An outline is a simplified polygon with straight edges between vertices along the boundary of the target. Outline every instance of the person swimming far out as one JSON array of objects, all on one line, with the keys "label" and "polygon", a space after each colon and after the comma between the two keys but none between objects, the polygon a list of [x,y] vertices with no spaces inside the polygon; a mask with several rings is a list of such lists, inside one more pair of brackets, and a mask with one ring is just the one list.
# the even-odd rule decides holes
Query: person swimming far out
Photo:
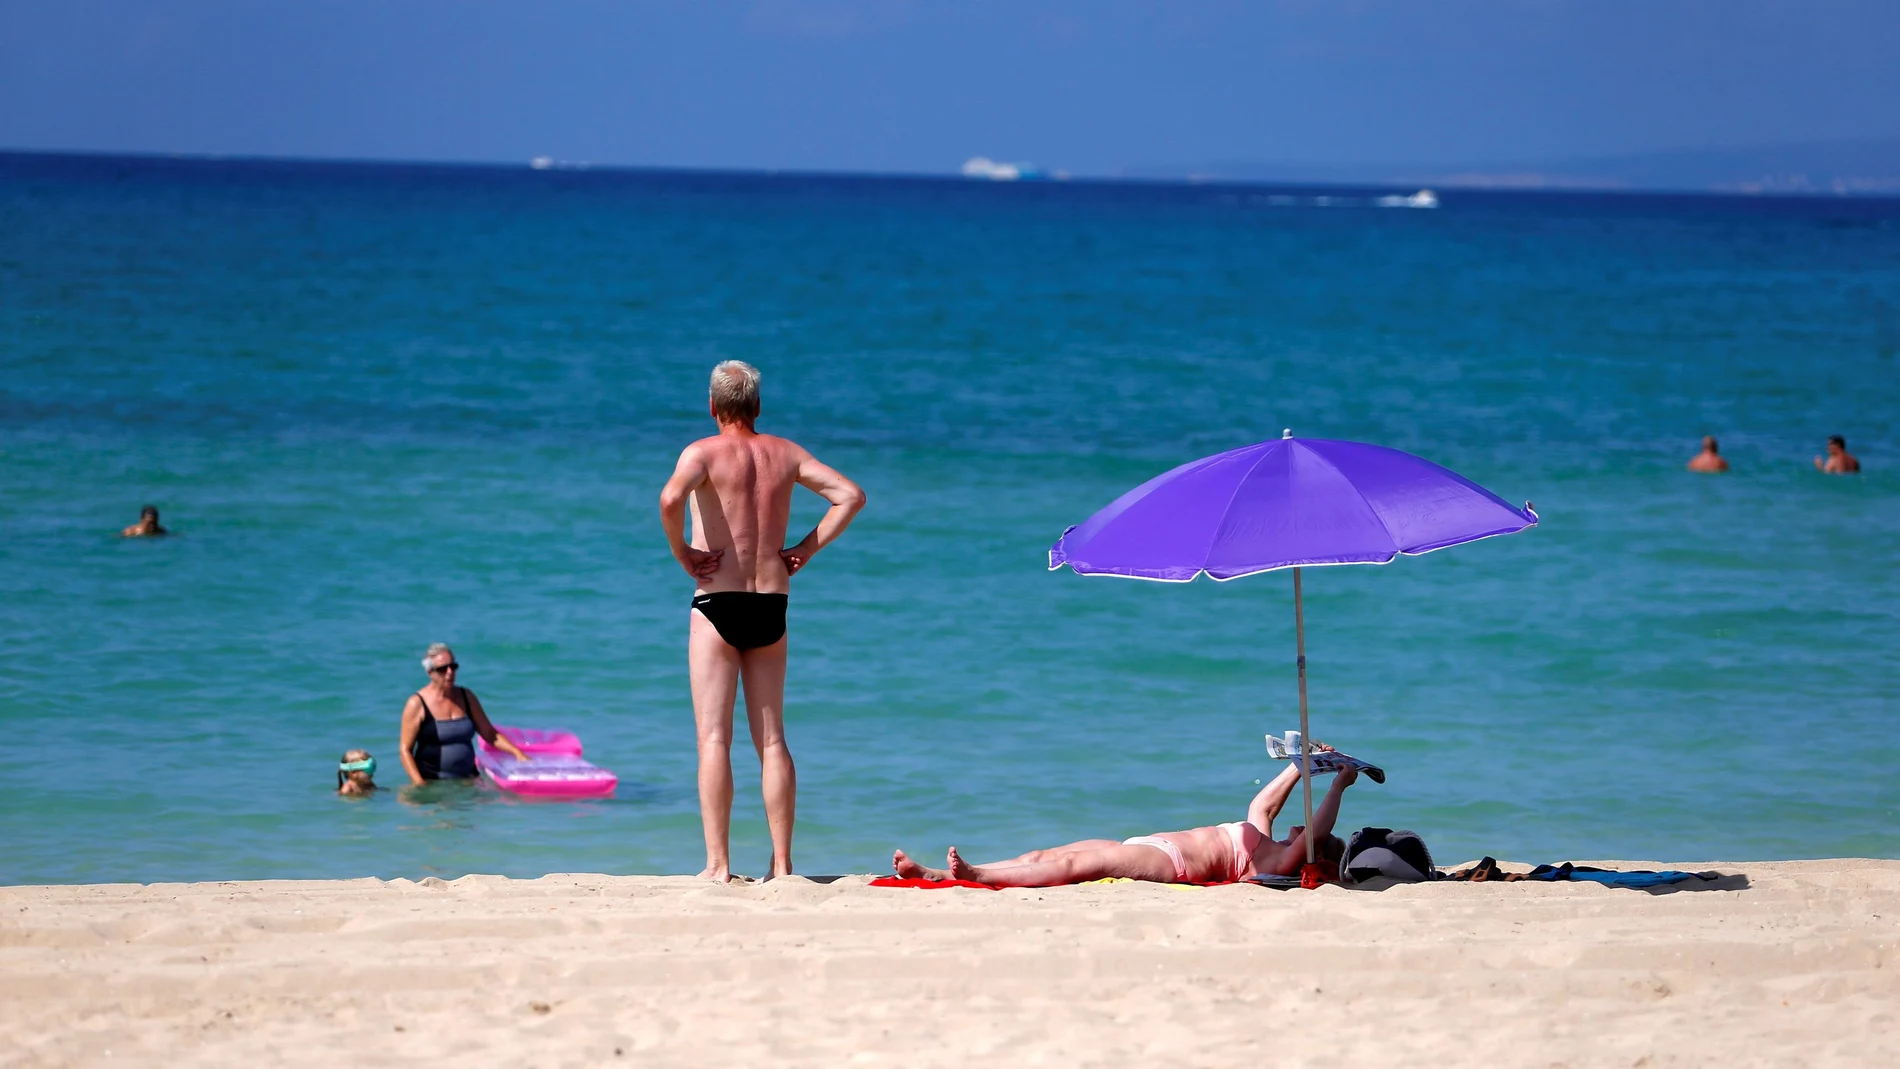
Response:
[{"label": "person swimming far out", "polygon": [[165,536],[170,532],[159,523],[159,510],[154,505],[146,505],[142,508],[140,520],[136,523],[123,529],[120,534],[123,538]]},{"label": "person swimming far out", "polygon": [[431,780],[476,778],[474,739],[479,735],[484,741],[524,762],[530,758],[507,738],[497,733],[475,693],[455,684],[459,666],[452,649],[443,643],[430,644],[421,662],[431,681],[407,700],[401,714],[400,757],[413,785],[419,785]]},{"label": "person swimming far out", "polygon": [[336,793],[345,796],[366,796],[378,788],[373,779],[376,768],[375,759],[367,750],[351,749],[342,754],[338,764]]},{"label": "person swimming far out", "polygon": [[1044,850],[1035,850],[1004,861],[970,865],[951,846],[943,870],[923,867],[899,849],[893,853],[894,870],[899,877],[937,881],[956,879],[1003,887],[1036,887],[1072,884],[1113,877],[1164,883],[1221,883],[1241,881],[1257,875],[1298,876],[1306,860],[1306,834],[1314,835],[1316,857],[1333,879],[1345,844],[1332,834],[1344,791],[1356,781],[1357,769],[1341,769],[1314,813],[1311,829],[1294,826],[1285,840],[1274,839],[1273,823],[1302,776],[1298,761],[1292,763],[1254,797],[1244,821],[1119,840],[1086,840]]},{"label": "person swimming far out", "polygon": [[1845,474],[1858,473],[1860,469],[1860,461],[1846,450],[1844,436],[1834,435],[1827,440],[1827,452],[1825,458],[1816,456],[1813,460],[1814,465],[1818,471],[1830,474]]},{"label": "person swimming far out", "polygon": [[1730,470],[1729,462],[1720,455],[1717,440],[1712,434],[1702,438],[1702,451],[1688,462],[1687,471],[1699,473],[1724,473]]}]

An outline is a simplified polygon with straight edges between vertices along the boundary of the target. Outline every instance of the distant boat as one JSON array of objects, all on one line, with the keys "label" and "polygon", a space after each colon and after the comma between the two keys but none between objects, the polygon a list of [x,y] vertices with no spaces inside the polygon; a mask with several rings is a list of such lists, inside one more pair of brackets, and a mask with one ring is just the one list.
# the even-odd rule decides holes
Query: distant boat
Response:
[{"label": "distant boat", "polygon": [[543,155],[534,157],[529,161],[530,167],[537,170],[547,170],[552,168],[555,162],[551,157]]},{"label": "distant boat", "polygon": [[1422,208],[1430,209],[1439,207],[1439,200],[1431,189],[1422,189],[1409,196],[1391,195],[1378,198],[1376,202],[1379,206],[1386,207]]},{"label": "distant boat", "polygon": [[961,172],[965,177],[998,181],[1037,180],[1049,177],[1041,169],[1030,163],[999,162],[982,156],[970,158],[962,165]]}]

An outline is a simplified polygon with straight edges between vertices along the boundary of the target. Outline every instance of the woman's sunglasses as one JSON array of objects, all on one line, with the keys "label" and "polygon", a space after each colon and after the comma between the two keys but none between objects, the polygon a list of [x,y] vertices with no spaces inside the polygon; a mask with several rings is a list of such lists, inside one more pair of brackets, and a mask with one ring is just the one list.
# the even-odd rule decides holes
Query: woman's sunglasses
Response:
[{"label": "woman's sunglasses", "polygon": [[428,669],[429,674],[434,674],[451,670],[459,670],[459,662],[448,662],[450,663],[435,666]]}]

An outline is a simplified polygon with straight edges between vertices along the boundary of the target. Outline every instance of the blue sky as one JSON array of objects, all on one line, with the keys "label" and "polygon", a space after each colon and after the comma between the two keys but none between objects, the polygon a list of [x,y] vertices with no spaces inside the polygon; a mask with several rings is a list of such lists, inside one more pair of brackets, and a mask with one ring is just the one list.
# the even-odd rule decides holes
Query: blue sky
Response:
[{"label": "blue sky", "polygon": [[1796,141],[1900,136],[1900,4],[1889,0],[1614,0],[1139,2],[828,0],[307,0],[0,0],[0,148],[513,161],[540,154],[601,164],[945,172],[977,154],[1097,175],[1132,167],[1238,160],[1320,163],[1493,163]]}]

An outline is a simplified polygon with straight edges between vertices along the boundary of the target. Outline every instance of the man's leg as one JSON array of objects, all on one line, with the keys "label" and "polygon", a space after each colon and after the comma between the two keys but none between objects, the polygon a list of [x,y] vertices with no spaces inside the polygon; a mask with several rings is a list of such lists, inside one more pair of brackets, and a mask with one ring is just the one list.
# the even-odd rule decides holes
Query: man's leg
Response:
[{"label": "man's leg", "polygon": [[706,866],[700,875],[723,883],[730,878],[729,831],[733,786],[730,753],[733,714],[740,667],[740,655],[697,610],[689,612],[689,668],[697,735],[698,787],[706,852]]},{"label": "man's leg", "polygon": [[782,637],[772,645],[744,651],[739,654],[750,731],[761,762],[761,786],[773,851],[770,876],[775,877],[792,873],[791,851],[796,803],[796,772],[784,735],[783,698],[787,665],[788,638]]}]

